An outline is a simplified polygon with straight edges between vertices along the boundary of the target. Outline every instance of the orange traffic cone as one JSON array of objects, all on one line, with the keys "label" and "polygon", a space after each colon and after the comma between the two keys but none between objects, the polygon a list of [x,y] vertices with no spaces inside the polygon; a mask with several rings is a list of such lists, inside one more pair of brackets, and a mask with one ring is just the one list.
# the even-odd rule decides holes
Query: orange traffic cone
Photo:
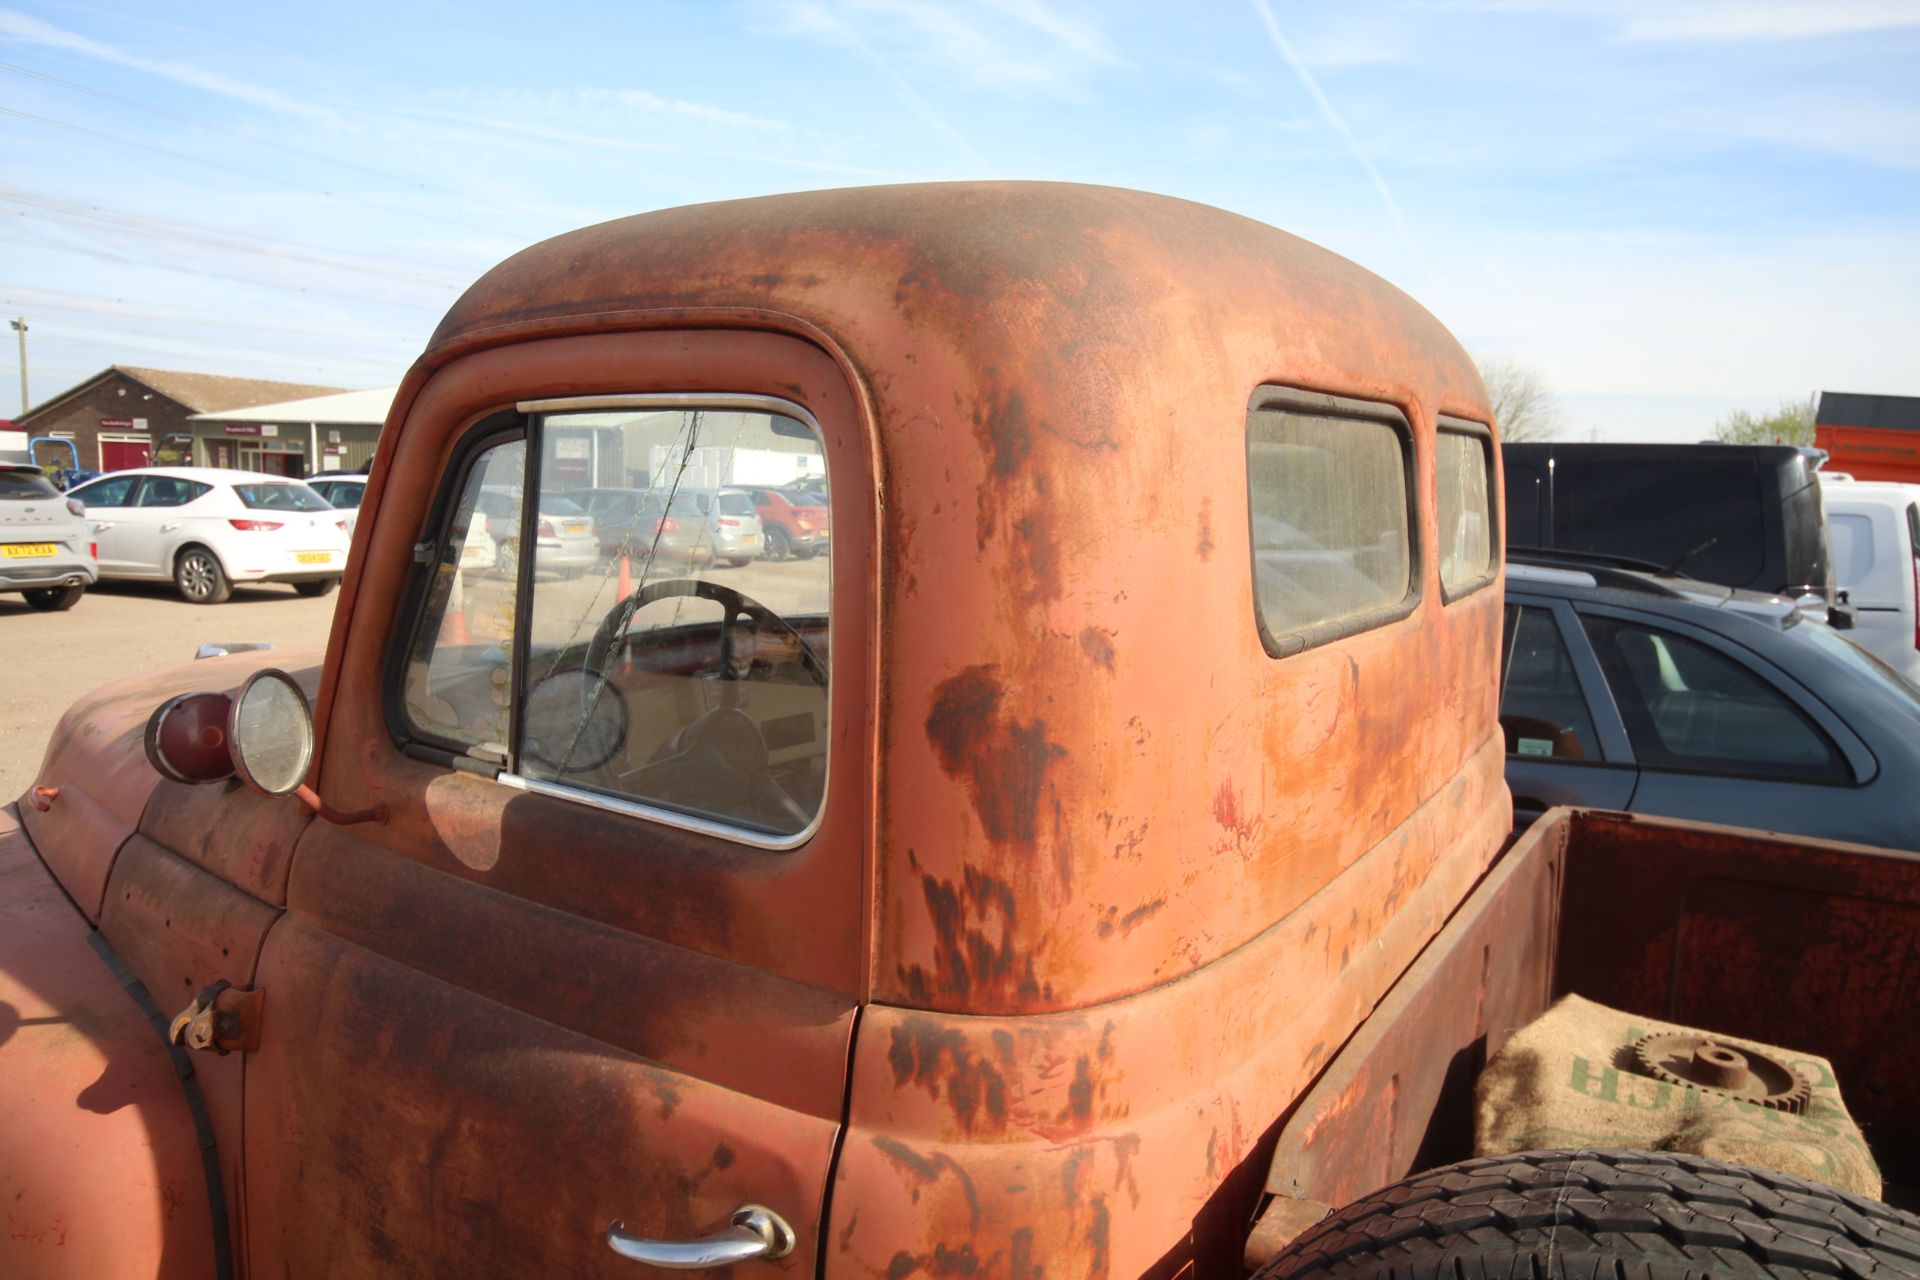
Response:
[{"label": "orange traffic cone", "polygon": [[619,599],[623,601],[630,597],[633,591],[629,555],[623,552],[620,558],[619,574],[617,585]]}]

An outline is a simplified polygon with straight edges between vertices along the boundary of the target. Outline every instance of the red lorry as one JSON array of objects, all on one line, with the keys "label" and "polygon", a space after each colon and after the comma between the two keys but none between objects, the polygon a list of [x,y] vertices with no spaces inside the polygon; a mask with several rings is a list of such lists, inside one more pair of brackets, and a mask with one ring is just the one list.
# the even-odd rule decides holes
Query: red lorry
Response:
[{"label": "red lorry", "polygon": [[1828,453],[1827,469],[1849,474],[1860,480],[1920,483],[1920,397],[1823,392],[1817,404],[1814,445]]}]

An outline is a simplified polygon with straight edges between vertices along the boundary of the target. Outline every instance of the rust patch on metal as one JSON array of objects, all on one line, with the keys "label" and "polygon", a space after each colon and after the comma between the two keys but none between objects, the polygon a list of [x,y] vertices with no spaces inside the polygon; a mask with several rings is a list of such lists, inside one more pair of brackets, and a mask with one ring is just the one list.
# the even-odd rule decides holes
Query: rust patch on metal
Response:
[{"label": "rust patch on metal", "polygon": [[1115,649],[1111,635],[1093,626],[1088,626],[1081,631],[1078,638],[1081,649],[1092,662],[1111,673],[1114,669]]},{"label": "rust patch on metal", "polygon": [[1048,740],[1046,722],[1037,718],[1025,723],[999,713],[1005,694],[993,664],[971,666],[941,684],[924,727],[946,773],[968,783],[974,808],[990,840],[1032,847],[1036,842],[1040,801],[1050,764],[1066,755],[1066,748]]},{"label": "rust patch on metal", "polygon": [[1196,553],[1203,562],[1209,559],[1215,546],[1213,539],[1211,520],[1212,502],[1211,498],[1202,498],[1200,505]]}]

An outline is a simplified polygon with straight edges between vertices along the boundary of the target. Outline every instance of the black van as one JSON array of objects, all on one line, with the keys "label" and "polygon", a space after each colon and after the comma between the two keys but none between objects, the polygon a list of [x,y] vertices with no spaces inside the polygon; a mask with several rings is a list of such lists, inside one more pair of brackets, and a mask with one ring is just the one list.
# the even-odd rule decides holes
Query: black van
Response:
[{"label": "black van", "polygon": [[1834,602],[1832,568],[1817,470],[1825,453],[1791,446],[1618,444],[1572,444],[1548,442],[1504,445],[1507,542],[1509,547],[1594,553],[1631,560],[1704,581],[1794,597],[1812,593]]}]

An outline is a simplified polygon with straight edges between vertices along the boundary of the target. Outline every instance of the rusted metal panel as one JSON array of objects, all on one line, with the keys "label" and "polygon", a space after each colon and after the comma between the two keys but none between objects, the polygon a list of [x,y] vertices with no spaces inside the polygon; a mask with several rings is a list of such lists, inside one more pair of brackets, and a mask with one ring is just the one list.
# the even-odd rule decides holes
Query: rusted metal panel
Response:
[{"label": "rusted metal panel", "polygon": [[1546,824],[1535,827],[1497,863],[1299,1102],[1278,1134],[1265,1189],[1275,1201],[1249,1242],[1248,1263],[1263,1264],[1316,1217],[1297,1208],[1304,1202],[1339,1207],[1415,1171],[1472,1154],[1472,1091],[1480,1069],[1513,1033],[1544,1012],[1552,998],[1565,830]]},{"label": "rusted metal panel", "polygon": [[[101,917],[100,931],[168,1018],[186,1008],[201,989],[218,980],[248,987],[263,939],[280,912],[142,835],[129,837],[115,863]],[[194,1063],[227,1195],[237,1204],[243,1185],[242,1105],[243,1057],[195,1054]],[[230,1220],[233,1249],[239,1253],[241,1215],[235,1212]]]},{"label": "rusted metal panel", "polygon": [[[819,1242],[811,1216],[792,1209],[821,1201],[835,1123],[711,1085],[428,976],[310,926],[295,910],[270,936],[258,979],[271,1001],[261,1050],[247,1058],[251,1270],[255,1275],[545,1275],[633,1277],[636,1266],[610,1252],[601,1236],[616,1218],[641,1235],[687,1240],[722,1228],[741,1203],[779,1206],[801,1236],[795,1254],[779,1264],[741,1264],[733,1275],[812,1275]],[[477,934],[466,945],[487,953],[496,941]],[[311,1037],[284,1035],[287,1024],[316,1028]]]},{"label": "rusted metal panel", "polygon": [[864,1013],[856,1048],[850,1120],[836,1183],[827,1273],[852,1277],[975,1265],[981,1274],[1111,1276],[1169,1273],[1192,1261],[1202,1274],[1234,1274],[1264,1163],[1236,1190],[1235,1172],[1255,1155],[1260,1138],[1423,947],[1485,867],[1502,825],[1484,798],[1501,790],[1497,743],[1448,787],[1300,909],[1236,950],[1179,980],[1091,1008],[1046,1015],[966,1016],[873,1005]]},{"label": "rusted metal panel", "polygon": [[1895,1181],[1920,1181],[1920,1086],[1906,1066],[1920,1050],[1920,855],[1667,820],[1636,819],[1595,810],[1569,813],[1567,885],[1557,987],[1630,1012],[1821,1055],[1831,1060],[1850,1109],[1887,1173]]},{"label": "rusted metal panel", "polygon": [[43,866],[9,806],[0,812],[0,1081],[0,1201],[6,1224],[0,1235],[0,1272],[13,1280],[82,1276],[113,1280],[201,1280],[215,1273],[212,1222],[195,1127],[173,1065],[146,1017],[87,944],[89,928]]},{"label": "rusted metal panel", "polygon": [[33,807],[22,812],[22,823],[51,870],[91,921],[98,921],[108,875],[122,843],[138,828],[146,805],[160,779],[144,758],[143,734],[148,717],[168,696],[198,690],[233,691],[253,671],[290,660],[288,652],[248,651],[217,658],[165,667],[104,685],[80,699],[63,716],[51,739],[35,785],[59,788],[59,796],[42,811]]}]

